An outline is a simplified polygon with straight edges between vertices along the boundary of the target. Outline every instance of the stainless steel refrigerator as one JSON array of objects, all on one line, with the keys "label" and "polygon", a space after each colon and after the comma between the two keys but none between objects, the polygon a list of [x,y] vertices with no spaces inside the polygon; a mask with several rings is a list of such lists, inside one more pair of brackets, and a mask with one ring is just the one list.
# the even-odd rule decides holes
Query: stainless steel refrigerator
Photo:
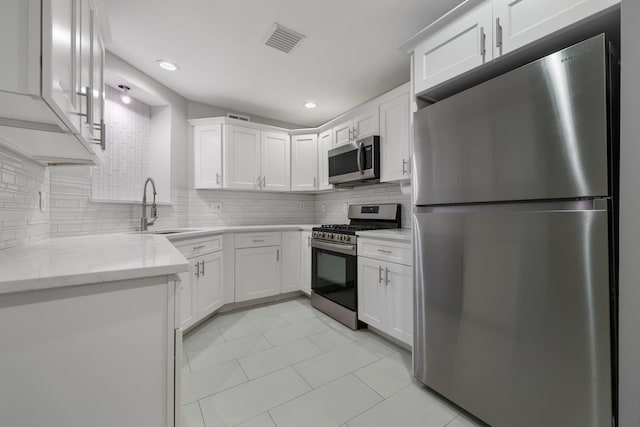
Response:
[{"label": "stainless steel refrigerator", "polygon": [[413,183],[415,266],[414,376],[423,383],[493,427],[612,427],[614,412],[616,297],[616,217],[617,177],[616,61],[604,35],[599,35],[548,56],[415,112],[414,174]]}]

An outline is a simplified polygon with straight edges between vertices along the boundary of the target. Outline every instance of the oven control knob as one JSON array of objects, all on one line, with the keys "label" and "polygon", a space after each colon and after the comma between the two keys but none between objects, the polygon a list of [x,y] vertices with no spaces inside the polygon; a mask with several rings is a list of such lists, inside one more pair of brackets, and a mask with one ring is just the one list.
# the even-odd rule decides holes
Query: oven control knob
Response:
[{"label": "oven control knob", "polygon": [[345,234],[342,238],[343,241],[348,241],[350,240],[350,236],[346,235]]},{"label": "oven control knob", "polygon": [[333,234],[331,233],[326,233],[324,237],[327,239],[331,239],[333,238]]},{"label": "oven control knob", "polygon": [[315,238],[318,237],[318,233],[317,231],[313,231],[312,236],[313,237]]}]

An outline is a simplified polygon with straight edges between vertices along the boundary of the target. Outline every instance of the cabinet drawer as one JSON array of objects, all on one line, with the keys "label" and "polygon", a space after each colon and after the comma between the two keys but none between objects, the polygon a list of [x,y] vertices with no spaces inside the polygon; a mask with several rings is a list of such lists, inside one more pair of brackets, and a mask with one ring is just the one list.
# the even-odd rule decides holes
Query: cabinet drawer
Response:
[{"label": "cabinet drawer", "polygon": [[411,245],[407,243],[387,241],[382,240],[358,238],[358,256],[360,256],[407,265],[412,265],[412,249]]},{"label": "cabinet drawer", "polygon": [[181,241],[175,241],[174,246],[187,258],[197,256],[206,253],[222,250],[222,235],[211,236]]},{"label": "cabinet drawer", "polygon": [[255,233],[237,233],[235,236],[235,247],[238,248],[262,247],[271,246],[279,246],[281,243],[281,232],[257,232]]}]

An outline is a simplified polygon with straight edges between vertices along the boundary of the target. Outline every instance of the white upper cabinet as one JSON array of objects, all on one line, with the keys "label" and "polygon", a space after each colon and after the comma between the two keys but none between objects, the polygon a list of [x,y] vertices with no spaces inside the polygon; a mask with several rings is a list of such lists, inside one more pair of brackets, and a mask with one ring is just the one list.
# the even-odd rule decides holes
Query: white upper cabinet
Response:
[{"label": "white upper cabinet", "polygon": [[331,128],[318,135],[318,190],[326,190],[334,188],[329,182],[328,152],[333,146],[333,133]]},{"label": "white upper cabinet", "polygon": [[0,140],[2,144],[44,164],[95,164],[98,159],[94,152],[95,144],[104,145],[102,120],[104,95],[104,50],[97,10],[92,8],[93,3],[88,0],[4,0],[0,6],[0,38],[5,41],[0,44],[0,56],[4,59],[0,72]]},{"label": "white upper cabinet", "polygon": [[261,131],[261,189],[267,191],[289,191],[291,187],[290,176],[290,136],[286,133]]},{"label": "white upper cabinet", "polygon": [[348,120],[338,124],[333,127],[332,132],[332,137],[334,146],[342,145],[354,141],[353,128],[353,120]]},{"label": "white upper cabinet", "polygon": [[414,84],[415,92],[419,93],[478,66],[492,59],[493,27],[492,0],[484,0],[455,18],[445,26],[429,34],[420,45],[415,48],[414,57]]},{"label": "white upper cabinet", "polygon": [[318,137],[315,133],[311,135],[293,135],[291,141],[291,162],[292,166],[291,173],[291,191],[315,191],[318,187]]},{"label": "white upper cabinet", "polygon": [[565,27],[620,3],[618,0],[494,0],[493,3],[497,34],[494,49],[495,56],[510,52],[555,32]]},{"label": "white upper cabinet", "polygon": [[222,124],[214,125],[202,125],[194,126],[193,130],[194,152],[194,188],[199,189],[222,189]]},{"label": "white upper cabinet", "polygon": [[232,125],[223,125],[223,142],[224,162],[223,166],[224,176],[224,188],[235,189],[242,189],[255,190],[259,189],[262,183],[260,171],[260,149],[261,143],[259,130]]},{"label": "white upper cabinet", "polygon": [[380,105],[379,109],[380,113],[380,139],[381,161],[381,182],[397,181],[410,178],[409,171],[409,106],[410,100],[409,91],[397,97]]},{"label": "white upper cabinet", "polygon": [[358,112],[358,113],[353,120],[353,139],[358,140],[373,135],[379,135],[379,118],[378,105],[365,108]]},{"label": "white upper cabinet", "polygon": [[413,75],[414,93],[419,94],[498,57],[541,39],[619,4],[621,0],[476,0],[464,2],[430,26],[423,30],[403,45],[403,49],[409,53],[413,53]]}]

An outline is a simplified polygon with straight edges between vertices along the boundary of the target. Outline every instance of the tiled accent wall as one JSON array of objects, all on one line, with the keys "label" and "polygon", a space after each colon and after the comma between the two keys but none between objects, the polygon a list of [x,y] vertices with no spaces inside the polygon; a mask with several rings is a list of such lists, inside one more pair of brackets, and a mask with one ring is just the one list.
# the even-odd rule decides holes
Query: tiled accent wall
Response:
[{"label": "tiled accent wall", "polygon": [[348,218],[347,213],[344,209],[344,203],[350,204],[357,203],[363,204],[370,203],[401,203],[401,220],[403,228],[411,228],[411,199],[410,195],[402,194],[399,184],[379,184],[357,187],[350,189],[318,194],[316,197],[316,223],[328,224],[335,223],[348,223]]},{"label": "tiled accent wall", "polygon": [[[315,221],[315,210],[314,195],[283,193],[255,192],[221,191],[191,190],[189,194],[189,226],[194,227],[204,226],[266,224],[309,224]],[[222,213],[213,213],[210,208],[212,202],[222,202]]]},{"label": "tiled accent wall", "polygon": [[140,197],[140,187],[146,178],[149,165],[151,107],[133,98],[131,103],[127,105],[121,102],[121,91],[107,85],[106,90],[105,121],[107,128],[107,149],[102,155],[102,165],[92,168],[93,177],[92,181],[93,193],[93,198],[98,199],[137,201]]},{"label": "tiled accent wall", "polygon": [[[49,171],[43,166],[7,151],[0,149],[0,249],[16,246],[29,242],[46,238],[49,234]],[[41,212],[38,192],[42,192],[45,212]]]},{"label": "tiled accent wall", "polygon": [[[51,170],[51,237],[56,237],[72,235],[135,231],[140,228],[141,207],[141,200],[134,203],[100,203],[91,201],[91,182],[90,167],[74,167],[62,168],[58,167]],[[187,205],[184,197],[182,203],[178,202],[171,206],[160,205],[158,211],[159,218],[156,224],[156,228],[186,226],[186,209],[183,205]],[[138,188],[138,199],[141,199],[141,193]]]}]

